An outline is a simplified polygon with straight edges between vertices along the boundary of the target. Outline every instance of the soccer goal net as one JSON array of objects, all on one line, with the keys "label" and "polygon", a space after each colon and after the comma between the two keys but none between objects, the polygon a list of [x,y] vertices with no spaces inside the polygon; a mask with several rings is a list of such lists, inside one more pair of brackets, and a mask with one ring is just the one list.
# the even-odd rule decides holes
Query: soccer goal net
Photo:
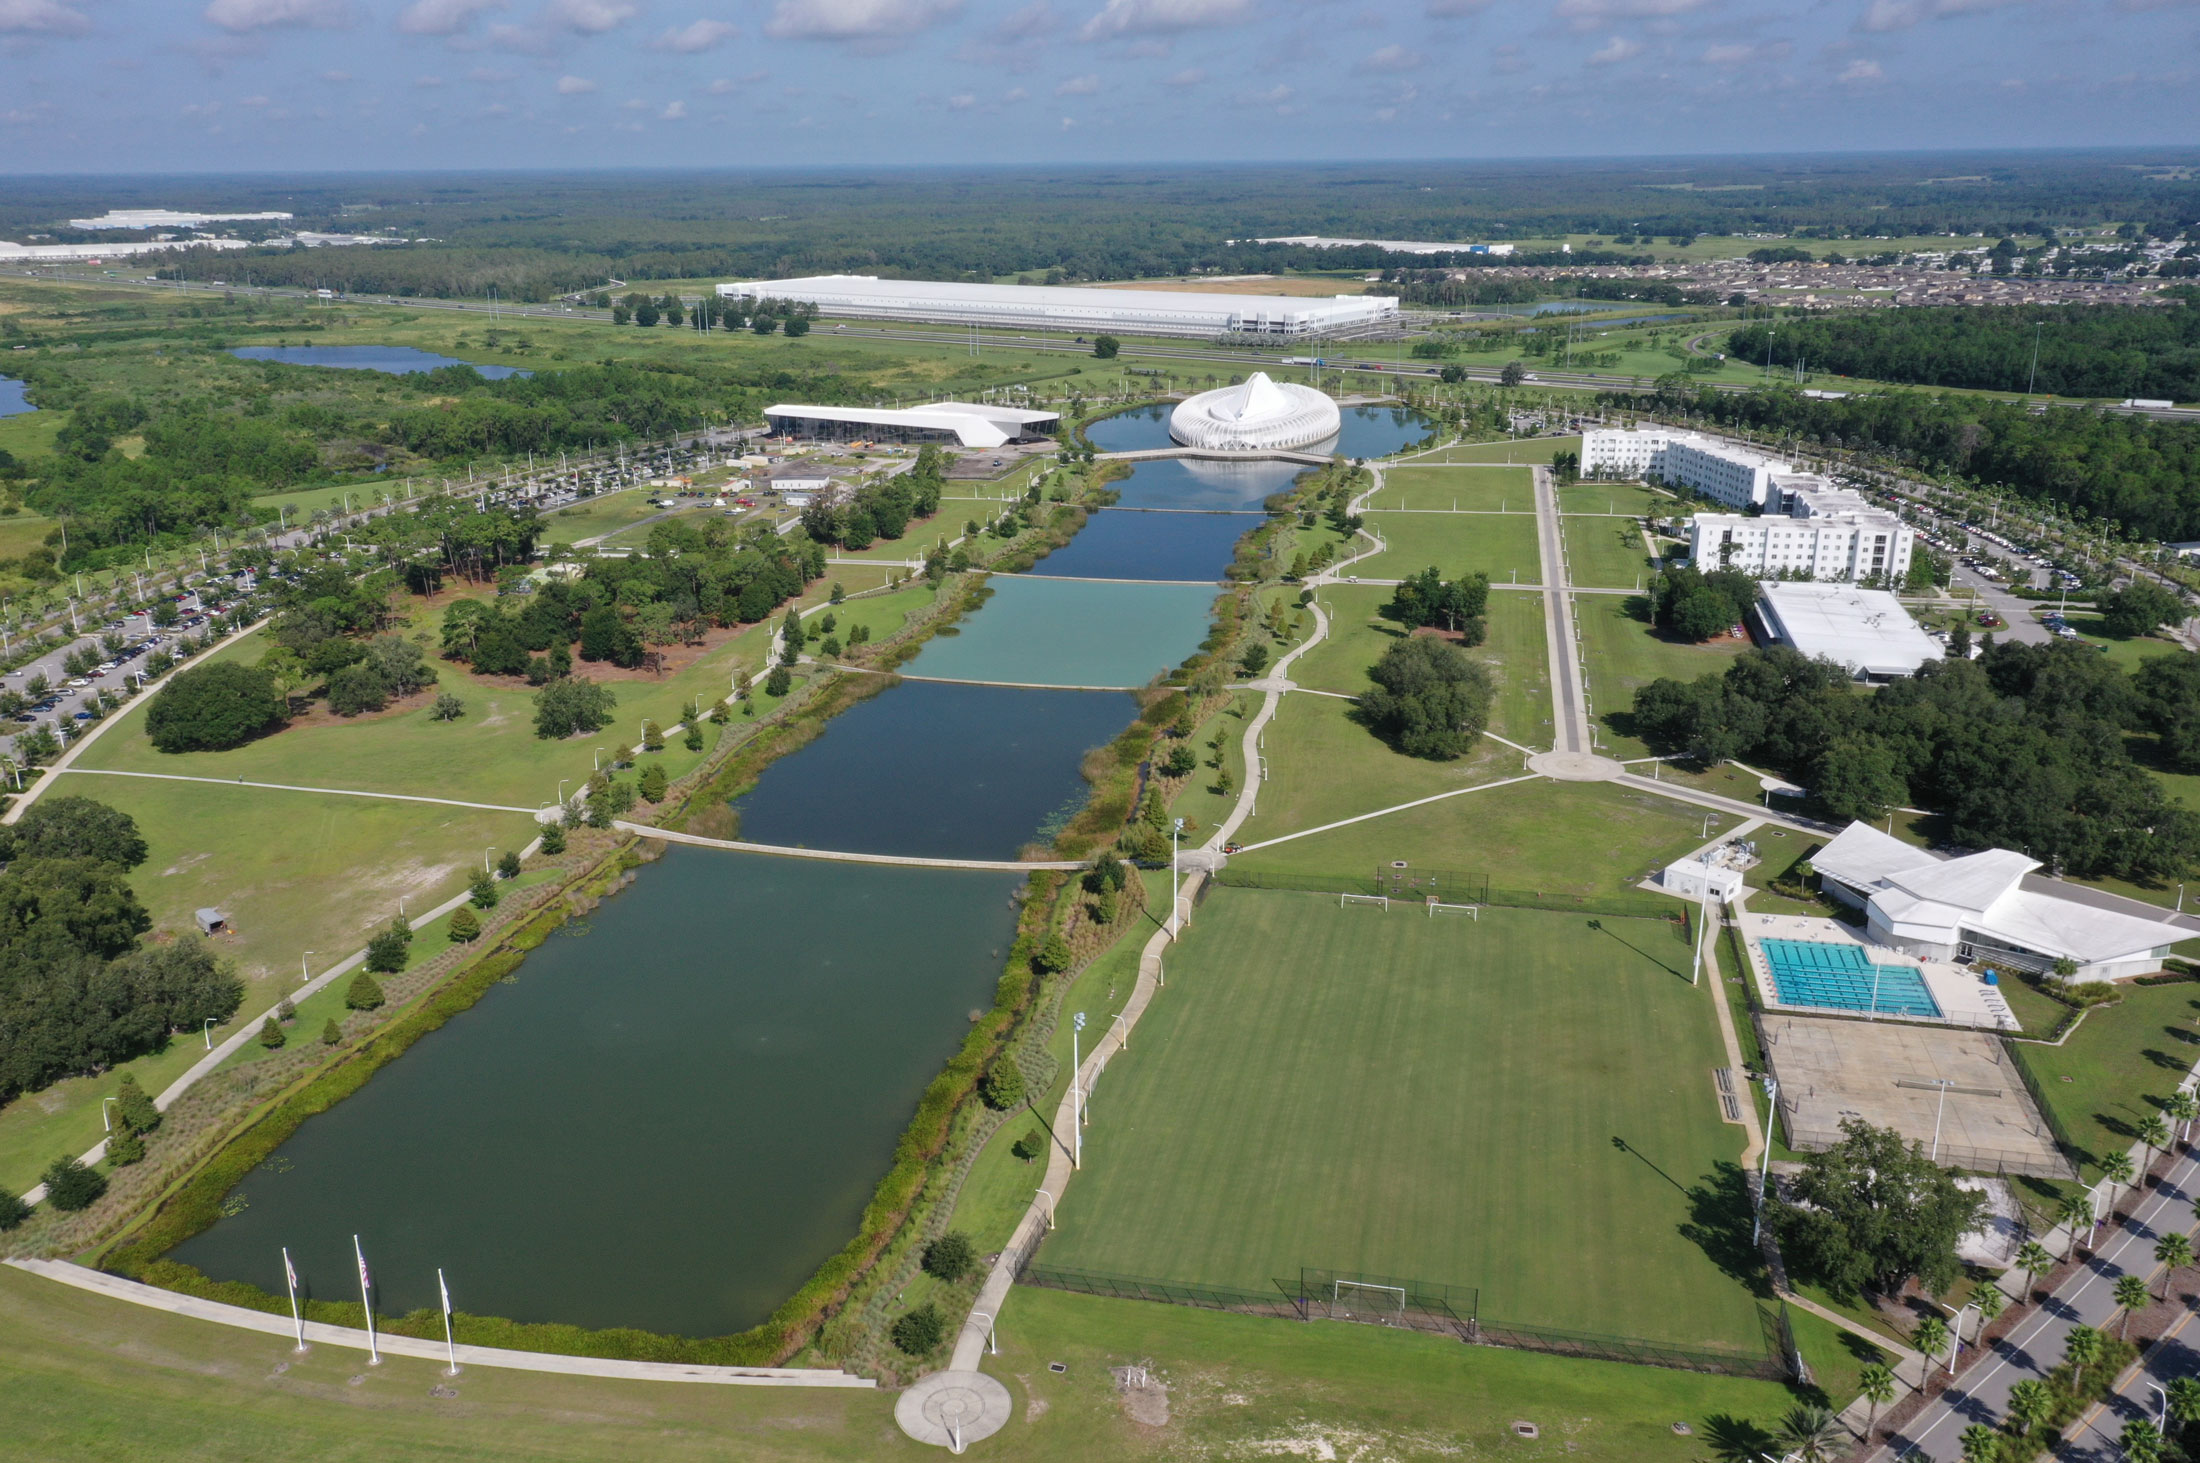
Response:
[{"label": "soccer goal net", "polygon": [[1377,895],[1366,895],[1350,893],[1340,893],[1340,908],[1350,904],[1358,904],[1378,906],[1387,912],[1390,902],[1387,896]]},{"label": "soccer goal net", "polygon": [[1339,1278],[1333,1281],[1329,1312],[1330,1318],[1393,1325],[1405,1325],[1407,1293],[1403,1286],[1385,1285]]},{"label": "soccer goal net", "polygon": [[1462,915],[1478,921],[1480,907],[1476,905],[1448,903],[1430,897],[1425,903],[1429,917],[1433,918],[1439,914]]}]

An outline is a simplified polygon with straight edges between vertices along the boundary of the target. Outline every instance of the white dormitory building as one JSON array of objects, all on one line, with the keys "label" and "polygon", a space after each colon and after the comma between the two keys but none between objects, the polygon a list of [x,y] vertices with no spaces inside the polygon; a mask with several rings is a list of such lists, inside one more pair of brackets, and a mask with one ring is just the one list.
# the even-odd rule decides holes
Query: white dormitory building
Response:
[{"label": "white dormitory building", "polygon": [[1690,525],[1690,558],[1700,570],[1733,568],[1761,576],[1852,582],[1886,577],[1896,583],[1908,574],[1914,551],[1915,531],[1893,514],[1873,507],[1860,495],[1804,474],[1778,474],[1775,500],[1763,514],[1697,514]]},{"label": "white dormitory building", "polygon": [[2077,966],[2070,980],[2091,982],[2153,973],[2188,932],[2165,919],[2144,917],[2069,897],[2053,881],[2035,876],[2039,862],[2014,851],[1997,849],[1944,859],[1860,823],[1852,823],[1813,856],[1812,864],[1827,895],[1864,913],[1870,941],[1931,961],[1956,961],[2049,974],[2062,959]]},{"label": "white dormitory building", "polygon": [[1632,429],[1596,429],[1584,432],[1580,466],[1584,476],[1657,481],[1695,491],[1736,508],[1763,506],[1777,493],[1775,475],[1793,475],[1796,469],[1785,461],[1721,439],[1690,432],[1652,427]]}]

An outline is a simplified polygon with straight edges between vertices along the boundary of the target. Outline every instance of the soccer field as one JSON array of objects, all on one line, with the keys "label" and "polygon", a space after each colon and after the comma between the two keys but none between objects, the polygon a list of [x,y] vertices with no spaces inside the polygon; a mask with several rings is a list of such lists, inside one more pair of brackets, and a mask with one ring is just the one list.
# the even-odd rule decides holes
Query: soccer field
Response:
[{"label": "soccer field", "polygon": [[1720,1122],[1711,1069],[1724,1064],[1708,987],[1689,986],[1687,946],[1666,923],[1490,908],[1476,921],[1398,905],[1340,907],[1334,897],[1224,888],[1212,891],[1167,964],[1168,985],[1094,1089],[1084,1171],[1070,1187],[1040,1264],[1258,1289],[1312,1266],[1479,1287],[1485,1320],[1614,1333],[1677,1344],[1757,1350],[1761,1333],[1750,1285],[1721,1270],[1748,1253],[1748,1214],[1736,1180],[1742,1130]]}]

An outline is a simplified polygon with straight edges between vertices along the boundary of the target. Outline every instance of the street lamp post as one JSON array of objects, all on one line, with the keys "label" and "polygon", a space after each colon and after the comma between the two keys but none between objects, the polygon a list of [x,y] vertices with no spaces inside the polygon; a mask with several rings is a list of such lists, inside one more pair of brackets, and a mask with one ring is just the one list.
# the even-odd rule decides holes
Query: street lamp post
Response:
[{"label": "street lamp post", "polygon": [[1779,1085],[1777,1078],[1768,1072],[1763,1079],[1768,1095],[1768,1114],[1761,1153],[1760,1178],[1757,1193],[1756,1217],[1753,1222],[1752,1245],[1757,1245],[1760,1241],[1766,1186],[1769,1181],[1769,1159],[1773,1131],[1778,1115],[1777,1097]]},{"label": "street lamp post", "polygon": [[202,1023],[202,1036],[206,1050],[211,1051],[210,1028],[216,1018],[208,1017]]},{"label": "street lamp post", "polygon": [[490,860],[490,854],[494,852],[495,846],[486,846],[484,853],[484,870],[485,874],[491,874],[493,871]]},{"label": "street lamp post", "polygon": [[1184,820],[1180,817],[1173,820],[1171,829],[1172,849],[1171,869],[1172,881],[1172,903],[1170,921],[1170,940],[1173,944],[1177,937],[1179,925],[1179,887],[1180,871],[1178,865],[1178,841]]},{"label": "street lamp post", "polygon": [[302,952],[301,957],[301,984],[310,980],[310,972],[307,962],[309,956],[319,952],[310,949]]},{"label": "street lamp post", "polygon": [[113,1133],[110,1112],[110,1105],[118,1102],[119,1098],[111,1097],[102,1098],[102,1109],[103,1131],[109,1134]]}]

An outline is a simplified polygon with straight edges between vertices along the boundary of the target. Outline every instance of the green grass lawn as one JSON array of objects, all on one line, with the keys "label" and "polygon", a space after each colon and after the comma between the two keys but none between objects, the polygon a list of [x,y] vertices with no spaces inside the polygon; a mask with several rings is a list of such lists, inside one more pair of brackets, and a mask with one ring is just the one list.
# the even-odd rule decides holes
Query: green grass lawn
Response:
[{"label": "green grass lawn", "polygon": [[1377,512],[1366,515],[1366,522],[1386,540],[1389,549],[1352,566],[1348,573],[1363,578],[1401,579],[1435,565],[1447,579],[1477,572],[1486,574],[1493,583],[1538,583],[1541,570],[1535,521],[1531,515],[1491,515]]},{"label": "green grass lawn", "polygon": [[[1186,819],[1185,835],[1191,843],[1201,842],[1231,812],[1246,781],[1242,744],[1244,729],[1263,701],[1260,692],[1240,692],[1195,728],[1191,743],[1200,760],[1198,769],[1171,803],[1172,814]],[[1232,791],[1226,794],[1218,791],[1217,770],[1208,765],[1217,752],[1209,745],[1219,733],[1224,740],[1219,754],[1232,779]]]},{"label": "green grass lawn", "polygon": [[[1541,597],[1531,593],[1492,592],[1486,614],[1487,639],[1470,652],[1491,669],[1496,689],[1489,730],[1523,745],[1542,747],[1551,741],[1548,723],[1548,659]],[[1366,671],[1403,632],[1398,624],[1381,618],[1379,610],[1392,599],[1392,589],[1379,586],[1331,585],[1320,589],[1321,602],[1330,618],[1329,636],[1293,664],[1291,678],[1302,686],[1349,695],[1359,695],[1372,686]]]},{"label": "green grass lawn", "polygon": [[[920,578],[890,593],[849,600],[828,610],[836,622],[835,634],[845,643],[851,630],[858,625],[868,626],[872,642],[882,640],[901,629],[911,614],[932,602],[937,592]],[[805,622],[814,627],[823,617],[814,615]],[[847,566],[828,566],[836,570]],[[814,653],[814,643],[808,648]]]},{"label": "green grass lawn", "polygon": [[1590,587],[1640,589],[1656,567],[1645,546],[1638,520],[1615,517],[1568,517],[1561,520],[1573,584]]},{"label": "green grass lawn", "polygon": [[1269,779],[1261,788],[1254,816],[1241,827],[1237,840],[1248,844],[1521,773],[1521,754],[1485,737],[1472,754],[1451,762],[1432,761],[1396,751],[1352,718],[1352,704],[1330,697],[1291,694],[1264,732]]},{"label": "green grass lawn", "polygon": [[1383,487],[1365,506],[1375,509],[1455,509],[1462,511],[1534,513],[1532,476],[1526,467],[1450,466],[1405,466],[1386,469]]},{"label": "green grass lawn", "polygon": [[[166,1463],[223,1463],[245,1456],[327,1463],[464,1459],[604,1463],[633,1458],[801,1463],[937,1456],[894,1426],[892,1390],[733,1388],[613,1381],[478,1368],[446,1380],[439,1362],[392,1357],[370,1370],[359,1352],[324,1346],[295,1356],[287,1339],[187,1320],[0,1269],[0,1389],[9,1397],[10,1448],[26,1460],[158,1458]],[[1541,1356],[1344,1323],[1307,1325],[1019,1288],[1001,1320],[1001,1354],[986,1365],[1009,1386],[1017,1412],[994,1449],[1030,1463],[1069,1463],[1176,1452],[1192,1455],[1470,1456],[1538,1447],[1511,1441],[1506,1430],[1517,1416],[1544,1422],[1551,1454],[1596,1463],[1697,1459],[1708,1419],[1743,1416],[1769,1428],[1795,1398],[1779,1384]],[[1171,1422],[1160,1431],[1127,1418],[1108,1368],[1142,1360],[1170,1387]],[[1690,1421],[1698,1438],[1674,1435],[1671,1422]]]},{"label": "green grass lawn", "polygon": [[[1170,986],[1142,1020],[1138,1040],[1096,1084],[1085,1171],[1069,1191],[1041,1263],[1259,1289],[1308,1265],[1478,1286],[1485,1318],[1624,1334],[1700,1346],[1755,1346],[1760,1330],[1750,1289],[1719,1269],[1747,1210],[1733,1208],[1732,1171],[1741,1131],[1720,1122],[1709,1069],[1723,1064],[1707,991],[1687,985],[1685,945],[1664,922],[1608,920],[1595,930],[1581,917],[1492,908],[1477,922],[1338,904],[1325,896],[1224,889],[1210,893],[1170,962]],[[1608,1220],[1628,1215],[1623,1240]]]},{"label": "green grass lawn", "polygon": [[2136,1139],[2136,1127],[2145,1117],[2159,1113],[2161,1103],[2200,1056],[2200,984],[2180,983],[2161,986],[2122,986],[2117,1004],[2094,1008],[2061,1047],[2024,1046],[2024,1056],[2038,1080],[2046,1102],[2086,1156],[2082,1176],[2088,1183],[2099,1176],[2098,1160],[2112,1153],[2125,1152]]},{"label": "green grass lawn", "polygon": [[[156,1096],[207,1053],[202,1036],[179,1035],[163,1051],[140,1057],[98,1075],[68,1078],[0,1106],[0,1189],[19,1194],[37,1183],[44,1168],[61,1155],[80,1155],[104,1136],[103,1099],[114,1095],[123,1072],[131,1073],[147,1093]],[[217,1026],[214,1031],[224,1038],[233,1033],[233,1026]],[[248,1006],[243,1015],[265,1007]]]},{"label": "green grass lawn", "polygon": [[635,487],[598,495],[553,511],[543,517],[542,543],[549,546],[574,543],[582,539],[601,537],[661,512],[651,501],[667,490]]},{"label": "green grass lawn", "polygon": [[2158,656],[2186,654],[2175,642],[2155,636],[2117,636],[2107,631],[2102,616],[2073,612],[2066,615],[2066,621],[2083,642],[2102,647],[2109,659],[2127,672],[2136,671],[2143,660]]},{"label": "green grass lawn", "polygon": [[1444,463],[1549,464],[1559,451],[1579,452],[1582,439],[1578,436],[1526,438],[1510,441],[1503,439],[1479,443],[1453,445],[1410,460],[1415,463]]},{"label": "green grass lawn", "polygon": [[1556,490],[1561,514],[1602,515],[1619,514],[1639,517],[1655,513],[1665,513],[1677,507],[1677,501],[1671,494],[1639,484],[1578,481],[1559,485]]},{"label": "green grass lawn", "polygon": [[1400,859],[1484,876],[1496,885],[1568,895],[1608,894],[1631,888],[1642,878],[1740,820],[1728,815],[1707,813],[1659,796],[1601,784],[1561,783],[1539,780],[1474,793],[1238,855],[1232,866],[1297,874],[1365,876],[1379,865]]},{"label": "green grass lawn", "polygon": [[1611,755],[1627,759],[1648,755],[1648,749],[1639,739],[1616,731],[1613,719],[1629,712],[1636,688],[1661,677],[1688,679],[1719,672],[1748,646],[1746,642],[1723,640],[1700,646],[1671,642],[1655,637],[1649,623],[1629,612],[1646,602],[1633,597],[1586,595],[1575,598],[1579,613],[1579,632],[1588,668],[1588,686],[1593,718],[1599,725],[1603,748]]}]

